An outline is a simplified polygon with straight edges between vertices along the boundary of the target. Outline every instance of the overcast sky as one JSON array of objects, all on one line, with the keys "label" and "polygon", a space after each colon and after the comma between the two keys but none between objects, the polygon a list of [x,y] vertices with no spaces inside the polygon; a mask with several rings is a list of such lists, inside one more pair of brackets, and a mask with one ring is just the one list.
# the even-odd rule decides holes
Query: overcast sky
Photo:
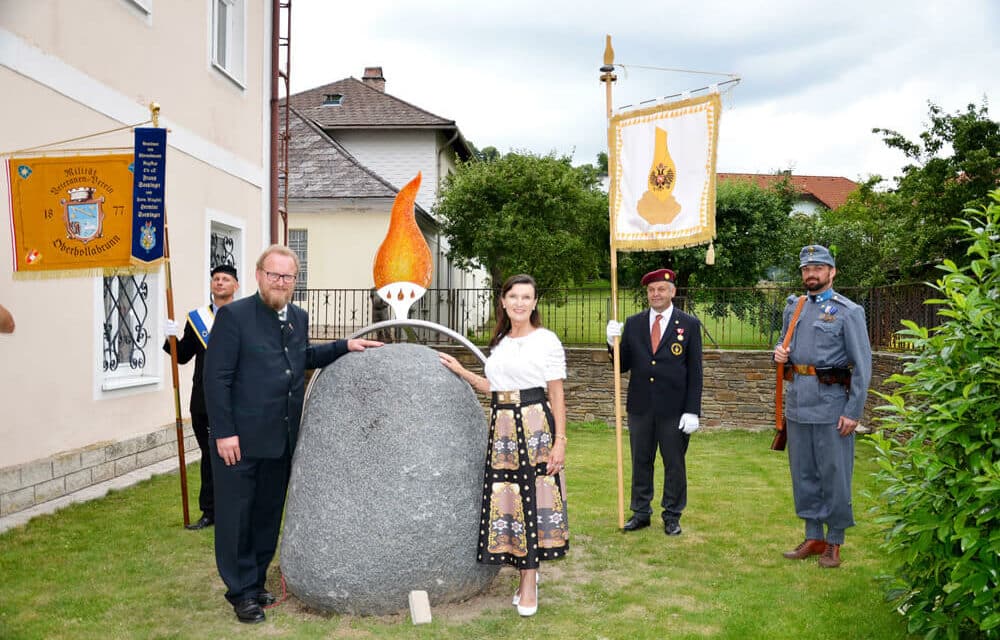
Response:
[{"label": "overcast sky", "polygon": [[[788,168],[803,175],[836,175],[858,180],[873,174],[895,177],[905,162],[900,152],[886,148],[872,127],[894,128],[913,140],[926,128],[928,99],[952,113],[972,102],[993,101],[989,117],[1000,120],[1000,3],[995,0],[840,0],[836,2],[809,0],[693,0],[679,1],[513,0],[486,3],[473,0],[367,0],[353,4],[323,0],[295,0],[292,12],[292,92],[298,92],[351,76],[361,78],[365,66],[382,66],[387,92],[442,117],[455,120],[465,137],[479,147],[573,155],[575,163],[592,162],[607,145],[605,91],[599,80],[605,34],[612,34],[616,64],[690,69],[738,74],[743,79],[733,91],[724,94],[718,157],[718,171],[766,173]],[[617,70],[613,104],[617,108],[725,81],[725,77],[673,73],[631,68]]]}]

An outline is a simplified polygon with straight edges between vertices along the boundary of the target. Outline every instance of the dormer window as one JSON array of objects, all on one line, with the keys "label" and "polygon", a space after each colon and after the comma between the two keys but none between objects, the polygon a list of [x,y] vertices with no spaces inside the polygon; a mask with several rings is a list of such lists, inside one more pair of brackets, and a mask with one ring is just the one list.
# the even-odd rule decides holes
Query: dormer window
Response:
[{"label": "dormer window", "polygon": [[343,95],[338,93],[332,94],[325,94],[323,105],[326,106],[332,105],[333,106],[338,106],[342,105]]}]

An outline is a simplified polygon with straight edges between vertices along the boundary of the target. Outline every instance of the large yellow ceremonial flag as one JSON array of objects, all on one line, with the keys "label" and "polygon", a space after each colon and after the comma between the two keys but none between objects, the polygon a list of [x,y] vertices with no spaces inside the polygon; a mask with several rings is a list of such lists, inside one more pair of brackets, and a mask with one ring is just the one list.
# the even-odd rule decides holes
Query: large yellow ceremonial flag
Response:
[{"label": "large yellow ceremonial flag", "polygon": [[716,91],[708,95],[626,112],[613,116],[609,123],[610,177],[610,204],[612,220],[612,249],[630,251],[674,249],[707,243],[715,237],[716,153],[721,99]]},{"label": "large yellow ceremonial flag", "polygon": [[10,158],[8,162],[15,263],[15,271],[20,274],[129,267],[130,262],[133,185],[132,154],[120,154]]}]

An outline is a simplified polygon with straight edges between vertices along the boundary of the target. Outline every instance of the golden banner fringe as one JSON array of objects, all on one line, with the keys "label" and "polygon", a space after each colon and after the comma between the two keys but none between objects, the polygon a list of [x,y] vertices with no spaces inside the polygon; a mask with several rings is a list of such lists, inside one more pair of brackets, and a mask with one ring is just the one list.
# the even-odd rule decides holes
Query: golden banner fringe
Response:
[{"label": "golden banner fringe", "polygon": [[107,268],[98,267],[78,269],[72,269],[41,271],[16,271],[12,273],[12,278],[16,281],[39,281],[53,279],[102,277],[103,278],[141,274],[154,274],[160,271],[161,262],[145,264],[137,264],[129,267]]}]

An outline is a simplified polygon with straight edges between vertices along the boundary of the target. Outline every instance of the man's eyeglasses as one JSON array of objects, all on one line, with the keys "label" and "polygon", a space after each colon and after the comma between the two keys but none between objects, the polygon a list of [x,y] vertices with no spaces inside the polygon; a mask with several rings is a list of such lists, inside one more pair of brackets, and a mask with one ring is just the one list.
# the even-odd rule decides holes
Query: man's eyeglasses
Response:
[{"label": "man's eyeglasses", "polygon": [[265,274],[268,281],[272,283],[276,283],[280,280],[287,284],[293,284],[296,280],[297,276],[293,274],[284,274],[266,271]]}]

